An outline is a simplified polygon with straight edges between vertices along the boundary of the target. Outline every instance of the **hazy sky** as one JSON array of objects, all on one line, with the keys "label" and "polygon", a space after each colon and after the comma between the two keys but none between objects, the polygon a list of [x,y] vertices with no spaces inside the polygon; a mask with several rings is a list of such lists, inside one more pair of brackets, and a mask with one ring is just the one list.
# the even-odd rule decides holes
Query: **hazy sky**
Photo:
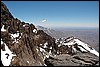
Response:
[{"label": "hazy sky", "polygon": [[22,21],[28,22],[32,23],[36,25],[40,25],[46,27],[50,27],[48,28],[53,27],[99,27],[99,1],[3,1],[6,5],[14,17],[20,19]]}]

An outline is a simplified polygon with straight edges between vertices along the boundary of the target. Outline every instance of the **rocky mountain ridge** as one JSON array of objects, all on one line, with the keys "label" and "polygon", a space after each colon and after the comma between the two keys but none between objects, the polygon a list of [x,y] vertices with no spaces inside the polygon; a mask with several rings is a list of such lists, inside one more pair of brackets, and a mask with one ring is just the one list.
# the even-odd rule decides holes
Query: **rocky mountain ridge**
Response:
[{"label": "rocky mountain ridge", "polygon": [[42,30],[47,34],[56,39],[62,38],[63,36],[63,38],[66,37],[73,36],[78,38],[82,40],[86,43],[87,43],[91,46],[97,51],[99,52],[99,29],[79,29],[81,30],[74,28],[76,29],[71,30],[73,29],[63,28],[65,29],[59,28],[59,30],[54,28],[52,28],[52,29],[41,26],[36,26],[37,29]]},{"label": "rocky mountain ridge", "polygon": [[[78,39],[74,38],[75,37],[63,38],[57,39],[53,38],[45,33],[44,32],[43,30],[37,30],[37,29],[33,24],[29,24],[29,23],[22,22],[16,18],[13,17],[9,11],[6,6],[2,1],[1,4],[1,59],[2,65],[7,66],[90,66],[88,65],[93,66],[91,65],[98,66],[99,64],[99,53],[93,48],[83,42]],[[97,53],[94,53],[95,52]]]},{"label": "rocky mountain ridge", "polygon": [[47,34],[56,39],[63,37],[65,36],[63,34],[65,33],[58,31],[48,28],[38,25],[38,26],[35,27],[39,30],[42,30]]}]

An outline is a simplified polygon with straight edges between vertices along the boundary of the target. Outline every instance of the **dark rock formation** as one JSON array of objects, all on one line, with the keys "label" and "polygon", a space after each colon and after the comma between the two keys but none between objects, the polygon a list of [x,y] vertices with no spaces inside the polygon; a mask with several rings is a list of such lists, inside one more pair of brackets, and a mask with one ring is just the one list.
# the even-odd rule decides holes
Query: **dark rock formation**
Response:
[{"label": "dark rock formation", "polygon": [[[43,49],[43,48],[46,49],[44,50],[48,52],[51,50],[49,49],[51,46],[53,50],[51,51],[54,52],[55,52],[56,48],[55,50],[55,39],[50,36],[49,36],[41,30],[37,30],[33,24],[29,24],[24,22],[22,22],[16,18],[17,19],[13,18],[13,17],[7,8],[4,4],[4,3],[1,2],[1,40],[3,43],[2,45],[1,43],[1,48],[4,52],[6,44],[11,51],[12,53],[13,51],[13,55],[14,54],[17,56],[13,56],[14,61],[11,61],[10,67],[11,66],[43,66],[45,64],[43,59],[45,59],[45,58],[42,52],[41,53],[42,49],[40,52],[40,48]],[[43,47],[46,42],[47,42],[47,46],[49,48],[46,48]],[[9,59],[9,56],[8,57]]]},{"label": "dark rock formation", "polygon": [[73,37],[73,36],[71,37],[65,38],[61,38],[56,40],[56,44],[59,45],[56,47],[58,47],[56,56],[54,56],[48,57],[50,58],[45,60],[50,64],[53,64],[53,66],[99,66],[99,53],[93,48],[79,39]]},{"label": "dark rock formation", "polygon": [[[82,45],[78,43],[78,42],[77,40],[76,42],[74,37],[70,37],[66,39],[62,38],[57,40],[55,39],[43,32],[43,30],[37,30],[37,28],[32,24],[27,23],[23,22],[22,22],[16,18],[13,17],[7,8],[4,4],[5,3],[1,2],[1,65],[8,66],[83,66],[94,65],[99,65],[99,61],[98,56],[95,55],[91,53],[91,51],[92,50],[95,50],[91,47],[89,45],[88,49],[92,48],[89,50],[85,48],[83,44]],[[84,53],[83,51],[84,49]],[[66,45],[67,44],[69,45]]]},{"label": "dark rock formation", "polygon": [[[56,55],[58,56],[51,58],[45,60],[48,61],[49,64],[53,64],[53,66],[99,66],[96,64],[99,64],[99,58],[96,57],[92,54],[88,55],[90,54],[84,54],[84,55],[80,53],[81,54],[70,56],[72,55],[66,54]],[[91,55],[91,56],[90,57],[90,55]]]}]

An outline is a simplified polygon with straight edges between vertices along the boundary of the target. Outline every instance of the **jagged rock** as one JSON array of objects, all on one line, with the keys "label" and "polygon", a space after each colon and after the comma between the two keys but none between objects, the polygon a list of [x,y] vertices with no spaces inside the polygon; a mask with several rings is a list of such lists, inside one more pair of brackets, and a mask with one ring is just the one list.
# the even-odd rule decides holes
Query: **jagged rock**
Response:
[{"label": "jagged rock", "polygon": [[91,53],[91,57],[89,53],[86,53],[84,56],[81,52],[80,55],[74,55],[72,56],[68,54],[64,54],[56,55],[56,57],[50,58],[45,60],[48,61],[47,65],[48,63],[51,64],[53,66],[96,66],[98,64],[99,67],[98,61],[99,63],[99,58],[95,56],[92,54]]},{"label": "jagged rock", "polygon": [[[66,38],[61,38],[57,40],[54,38],[53,38],[45,33],[44,32],[43,30],[39,30],[32,24],[27,23],[23,22],[22,22],[16,18],[13,17],[3,2],[1,2],[1,63],[2,61],[1,65],[3,64],[5,66],[83,66],[94,65],[99,65],[98,54],[94,49],[80,40],[76,38],[72,37]],[[97,53],[95,54],[93,54],[93,50],[94,51]]]},{"label": "jagged rock", "polygon": [[[40,46],[41,48],[41,50],[46,42],[48,43],[47,45],[48,47],[46,50],[48,53],[50,49],[47,49],[50,47],[51,47],[55,50],[54,46],[55,42],[53,38],[49,36],[41,30],[37,30],[33,24],[29,24],[29,23],[22,22],[16,18],[16,19],[13,17],[7,8],[4,4],[4,3],[1,2],[1,39],[2,43],[6,43],[4,44],[6,45],[1,44],[2,46],[1,50],[2,49],[4,52],[5,48],[4,49],[5,45],[8,46],[8,47],[11,51],[12,53],[13,51],[13,54],[17,55],[12,57],[12,61],[10,62],[9,63],[10,66],[38,66],[36,65],[41,66],[43,66],[45,64],[43,59],[45,59],[45,55],[43,55],[43,54],[40,50]],[[2,61],[4,61],[3,59]],[[41,44],[43,45],[40,45]],[[9,56],[8,57],[9,59]]]},{"label": "jagged rock", "polygon": [[56,42],[58,46],[57,55],[56,56],[52,56],[48,59],[45,60],[49,63],[46,64],[50,64],[54,66],[99,66],[99,53],[93,48],[87,44],[83,42],[79,39],[78,38],[74,38],[72,35],[71,37],[65,38],[61,38],[56,40]]}]

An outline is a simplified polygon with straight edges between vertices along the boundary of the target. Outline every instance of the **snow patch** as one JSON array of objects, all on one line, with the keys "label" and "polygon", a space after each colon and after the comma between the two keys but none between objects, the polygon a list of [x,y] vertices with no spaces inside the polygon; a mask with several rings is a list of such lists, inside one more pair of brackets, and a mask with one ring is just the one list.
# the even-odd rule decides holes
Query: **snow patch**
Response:
[{"label": "snow patch", "polygon": [[67,41],[66,39],[67,42],[75,38],[72,36],[70,37],[68,37]]},{"label": "snow patch", "polygon": [[15,39],[12,43],[19,43],[19,41]]},{"label": "snow patch", "polygon": [[41,46],[43,45],[41,44],[40,44]]},{"label": "snow patch", "polygon": [[49,58],[49,55],[46,55],[46,58]]},{"label": "snow patch", "polygon": [[45,63],[44,66],[47,66]]},{"label": "snow patch", "polygon": [[5,32],[7,30],[5,29],[4,28],[4,24],[1,29],[1,31]]},{"label": "snow patch", "polygon": [[4,42],[5,47],[5,51],[2,51],[1,49],[1,60],[4,66],[9,66],[11,62],[12,57],[17,55],[12,54],[12,53],[6,44]]},{"label": "snow patch", "polygon": [[45,51],[44,49],[40,47],[40,51],[42,52],[46,52]]},{"label": "snow patch", "polygon": [[3,42],[1,39],[1,44],[2,46]]},{"label": "snow patch", "polygon": [[26,62],[29,63],[29,61]]},{"label": "snow patch", "polygon": [[[17,37],[21,38],[21,36],[19,37],[19,33],[15,33],[17,34],[11,34],[11,38],[15,40],[11,43],[19,43],[19,39],[16,39]],[[21,34],[22,36],[22,33]]]},{"label": "snow patch", "polygon": [[55,54],[54,56],[56,56]]},{"label": "snow patch", "polygon": [[55,43],[59,42],[57,41],[59,40],[55,40]]},{"label": "snow patch", "polygon": [[59,54],[58,50],[57,53],[58,54]]},{"label": "snow patch", "polygon": [[38,48],[36,48],[37,52],[39,51]]},{"label": "snow patch", "polygon": [[60,44],[57,46],[60,47],[62,45]]},{"label": "snow patch", "polygon": [[75,53],[77,52],[76,47],[75,49],[73,45],[72,48],[72,52]]},{"label": "snow patch", "polygon": [[66,46],[67,45],[72,45],[76,43],[73,42],[67,42],[69,43],[64,43],[62,44]]},{"label": "snow patch", "polygon": [[19,35],[19,33],[15,33],[17,34],[11,34],[12,39],[18,37]]},{"label": "snow patch", "polygon": [[19,41],[16,41],[16,43],[19,43]]},{"label": "snow patch", "polygon": [[19,38],[20,39],[22,35],[22,32],[21,35]]},{"label": "snow patch", "polygon": [[37,33],[37,30],[35,29],[32,31],[35,33]]},{"label": "snow patch", "polygon": [[11,60],[14,61],[14,59]]},{"label": "snow patch", "polygon": [[52,47],[49,48],[52,49]]},{"label": "snow patch", "polygon": [[79,47],[82,52],[87,52],[87,50],[86,50],[80,46],[78,46],[78,49]]},{"label": "snow patch", "polygon": [[96,55],[99,57],[99,53],[93,48],[91,46],[91,49],[89,45],[84,43],[78,39],[74,39],[78,45],[80,45],[85,48],[85,49],[91,53],[95,54]]},{"label": "snow patch", "polygon": [[60,43],[63,43],[63,41],[60,41]]},{"label": "snow patch", "polygon": [[22,33],[21,34],[22,36]]},{"label": "snow patch", "polygon": [[22,26],[25,27],[25,24]]},{"label": "snow patch", "polygon": [[99,53],[94,49],[89,51],[99,57]]},{"label": "snow patch", "polygon": [[47,42],[45,43],[44,44],[43,48],[47,48],[48,43]]},{"label": "snow patch", "polygon": [[49,52],[49,56],[51,53],[51,49]]}]

